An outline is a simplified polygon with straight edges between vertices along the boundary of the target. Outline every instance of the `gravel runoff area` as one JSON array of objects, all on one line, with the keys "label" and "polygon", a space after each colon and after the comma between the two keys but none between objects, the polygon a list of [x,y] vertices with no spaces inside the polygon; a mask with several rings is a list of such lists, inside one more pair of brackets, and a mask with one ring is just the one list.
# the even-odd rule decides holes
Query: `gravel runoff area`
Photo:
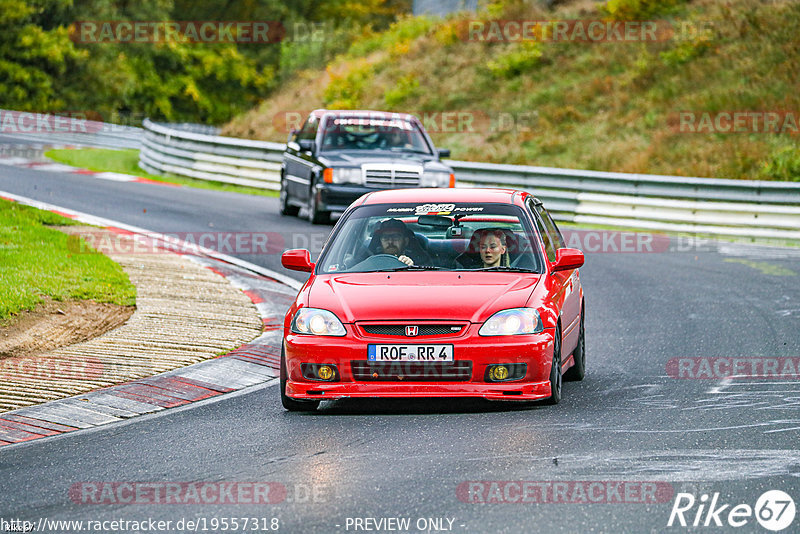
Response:
[{"label": "gravel runoff area", "polygon": [[[125,324],[93,339],[37,355],[6,358],[0,361],[0,412],[38,404],[153,375],[209,359],[236,348],[260,335],[262,331],[262,321],[253,302],[243,293],[222,276],[183,255],[161,251],[157,253],[135,254],[108,254],[121,265],[137,289],[137,309]],[[130,237],[91,227],[91,233],[108,232],[120,246],[117,250],[134,250],[123,242]],[[80,227],[71,227],[64,230],[75,234],[88,229]]]}]

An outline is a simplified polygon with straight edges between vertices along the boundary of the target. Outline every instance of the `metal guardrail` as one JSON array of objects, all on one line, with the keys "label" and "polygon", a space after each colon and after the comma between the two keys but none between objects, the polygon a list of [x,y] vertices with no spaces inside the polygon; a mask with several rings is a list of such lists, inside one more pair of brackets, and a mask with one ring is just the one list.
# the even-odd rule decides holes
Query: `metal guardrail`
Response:
[{"label": "metal guardrail", "polygon": [[759,181],[634,174],[456,161],[446,161],[455,169],[458,184],[474,186],[507,186],[527,190],[536,194],[559,219],[577,223],[724,236],[792,240],[800,240],[800,183]]},{"label": "metal guardrail", "polygon": [[[530,191],[540,198],[558,220],[586,224],[710,235],[800,241],[800,183],[682,177],[591,171],[446,160],[454,170],[458,187],[510,187]],[[154,174],[166,173],[274,190],[279,189],[279,174],[284,144],[216,136],[188,131],[144,120],[145,133],[140,154],[140,167]]]},{"label": "metal guardrail", "polygon": [[147,119],[143,123],[145,133],[140,154],[140,167],[152,174],[171,174],[265,189],[278,190],[280,181],[280,164],[284,147],[282,144],[223,137],[188,131],[153,122]]}]

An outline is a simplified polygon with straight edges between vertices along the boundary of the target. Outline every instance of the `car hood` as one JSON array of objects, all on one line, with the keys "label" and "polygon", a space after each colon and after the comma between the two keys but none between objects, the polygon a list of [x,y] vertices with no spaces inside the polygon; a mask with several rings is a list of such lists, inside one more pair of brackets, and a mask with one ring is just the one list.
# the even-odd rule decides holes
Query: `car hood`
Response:
[{"label": "car hood", "polygon": [[363,164],[379,164],[383,163],[419,165],[431,170],[450,170],[447,166],[438,161],[436,157],[432,155],[409,153],[401,153],[386,151],[338,151],[321,153],[319,160],[323,165],[331,167],[351,167],[360,166]]},{"label": "car hood", "polygon": [[357,273],[317,276],[308,292],[308,306],[332,311],[345,323],[367,320],[461,320],[481,323],[499,310],[524,306],[542,275],[527,273],[478,272],[442,272],[414,271],[410,272]]}]

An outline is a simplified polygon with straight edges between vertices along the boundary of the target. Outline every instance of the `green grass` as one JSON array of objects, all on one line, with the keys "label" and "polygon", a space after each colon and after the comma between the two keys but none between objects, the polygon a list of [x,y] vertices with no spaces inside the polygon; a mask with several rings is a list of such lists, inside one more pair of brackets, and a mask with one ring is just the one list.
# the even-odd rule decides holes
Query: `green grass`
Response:
[{"label": "green grass", "polygon": [[53,149],[45,152],[45,156],[57,162],[98,172],[114,172],[142,177],[157,181],[182,185],[196,188],[275,197],[278,193],[274,191],[218,182],[201,180],[173,175],[165,176],[154,175],[147,173],[138,166],[139,151],[134,149],[117,150],[109,149],[85,148],[87,149]]},{"label": "green grass", "polygon": [[76,224],[70,220],[55,214],[0,199],[0,325],[6,323],[22,310],[32,310],[46,295],[55,300],[92,300],[130,306],[135,304],[136,289],[120,266],[101,253],[77,253],[91,248],[84,241],[79,245],[75,238],[49,226]]}]

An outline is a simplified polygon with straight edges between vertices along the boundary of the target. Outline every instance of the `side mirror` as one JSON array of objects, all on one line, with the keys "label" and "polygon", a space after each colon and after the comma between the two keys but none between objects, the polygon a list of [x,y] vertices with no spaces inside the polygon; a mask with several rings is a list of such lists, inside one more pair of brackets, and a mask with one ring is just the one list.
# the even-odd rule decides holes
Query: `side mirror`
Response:
[{"label": "side mirror", "polygon": [[307,139],[303,139],[298,141],[299,146],[302,151],[312,152],[313,154],[315,147],[315,142],[312,140]]},{"label": "side mirror", "polygon": [[579,249],[563,248],[556,251],[556,258],[551,271],[555,272],[575,269],[581,267],[584,263],[584,254]]},{"label": "side mirror", "polygon": [[312,272],[315,266],[315,264],[310,261],[310,254],[308,250],[302,249],[293,249],[285,251],[282,255],[281,260],[281,265],[287,269],[304,272]]},{"label": "side mirror", "polygon": [[443,148],[439,148],[438,151],[439,158],[449,158],[451,155],[451,150],[449,149]]}]

